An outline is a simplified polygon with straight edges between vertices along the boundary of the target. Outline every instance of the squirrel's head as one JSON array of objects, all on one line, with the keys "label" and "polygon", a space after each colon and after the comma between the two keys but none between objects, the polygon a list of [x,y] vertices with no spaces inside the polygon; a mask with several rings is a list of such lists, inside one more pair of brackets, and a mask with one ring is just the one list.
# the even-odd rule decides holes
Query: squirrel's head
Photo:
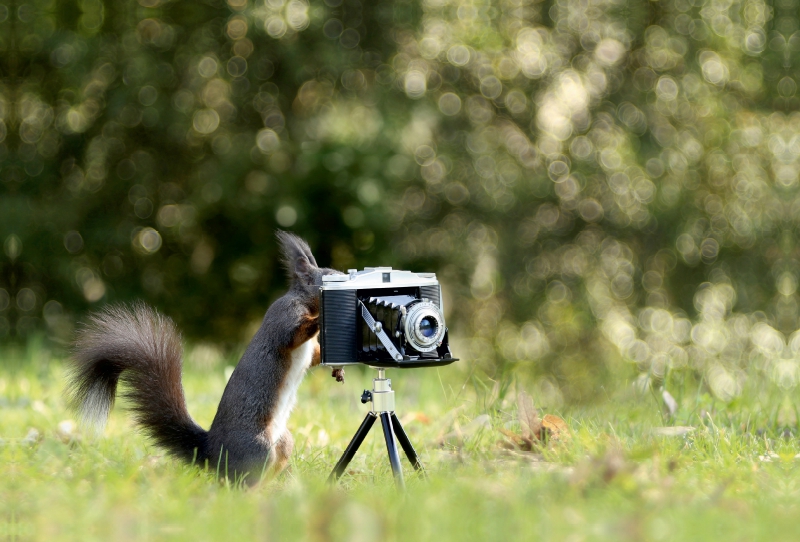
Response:
[{"label": "squirrel's head", "polygon": [[[322,276],[342,273],[332,269],[319,267],[307,243],[297,236],[291,233],[279,230],[276,234],[281,247],[282,261],[286,269],[293,290],[297,291],[317,303],[318,301],[319,288],[322,284]],[[314,309],[318,309],[315,305]]]}]

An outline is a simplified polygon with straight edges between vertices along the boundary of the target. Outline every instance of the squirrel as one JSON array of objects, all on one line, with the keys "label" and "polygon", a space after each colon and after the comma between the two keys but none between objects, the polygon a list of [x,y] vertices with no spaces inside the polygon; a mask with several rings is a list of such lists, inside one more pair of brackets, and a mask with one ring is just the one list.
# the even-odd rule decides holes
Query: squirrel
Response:
[{"label": "squirrel", "polygon": [[[319,290],[324,275],[342,274],[336,270],[319,267],[306,242],[291,233],[278,231],[277,236],[290,282],[289,290],[268,308],[262,323],[229,379],[209,431],[202,429],[188,413],[181,381],[182,355],[181,337],[173,321],[143,303],[111,306],[93,315],[77,336],[66,393],[70,406],[77,411],[83,421],[102,431],[114,402],[118,381],[127,385],[124,396],[129,402],[136,422],[156,444],[177,458],[202,465],[225,477],[252,485],[267,475],[277,475],[288,463],[294,443],[286,424],[296,401],[296,392],[307,369],[320,363],[319,326]],[[332,376],[343,383],[343,370],[334,368]]]}]

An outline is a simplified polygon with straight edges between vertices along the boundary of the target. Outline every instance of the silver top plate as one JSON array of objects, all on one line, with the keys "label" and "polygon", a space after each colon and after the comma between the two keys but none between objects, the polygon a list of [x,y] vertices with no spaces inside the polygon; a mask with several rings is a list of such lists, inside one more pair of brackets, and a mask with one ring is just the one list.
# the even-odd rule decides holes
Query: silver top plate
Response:
[{"label": "silver top plate", "polygon": [[[417,273],[401,270],[394,270],[390,267],[368,267],[361,271],[349,270],[348,274],[338,275],[326,275],[322,277],[323,284],[321,288],[324,290],[345,289],[384,288],[395,287],[418,286],[439,285],[435,273]],[[388,274],[388,282],[384,277]]]}]

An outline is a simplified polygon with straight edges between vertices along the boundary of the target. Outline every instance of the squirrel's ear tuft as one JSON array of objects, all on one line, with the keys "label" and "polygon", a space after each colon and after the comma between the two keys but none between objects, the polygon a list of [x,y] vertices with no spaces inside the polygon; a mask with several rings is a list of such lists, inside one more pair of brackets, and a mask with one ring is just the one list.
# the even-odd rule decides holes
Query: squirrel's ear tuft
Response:
[{"label": "squirrel's ear tuft", "polygon": [[307,243],[297,236],[288,232],[279,230],[275,233],[281,246],[282,261],[292,281],[299,280],[304,283],[309,283],[313,281],[312,271],[318,267],[315,259]]}]

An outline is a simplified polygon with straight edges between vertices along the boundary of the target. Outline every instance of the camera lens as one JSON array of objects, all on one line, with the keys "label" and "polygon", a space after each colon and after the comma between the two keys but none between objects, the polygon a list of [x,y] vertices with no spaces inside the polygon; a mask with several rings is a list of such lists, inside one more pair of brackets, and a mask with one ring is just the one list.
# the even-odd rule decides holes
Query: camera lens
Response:
[{"label": "camera lens", "polygon": [[436,332],[438,326],[436,321],[431,317],[425,317],[420,320],[419,326],[419,330],[422,335],[427,338],[434,336]]},{"label": "camera lens", "polygon": [[438,307],[427,300],[410,304],[404,317],[404,325],[405,337],[411,347],[420,352],[434,352],[442,342],[446,329],[443,315]]}]

